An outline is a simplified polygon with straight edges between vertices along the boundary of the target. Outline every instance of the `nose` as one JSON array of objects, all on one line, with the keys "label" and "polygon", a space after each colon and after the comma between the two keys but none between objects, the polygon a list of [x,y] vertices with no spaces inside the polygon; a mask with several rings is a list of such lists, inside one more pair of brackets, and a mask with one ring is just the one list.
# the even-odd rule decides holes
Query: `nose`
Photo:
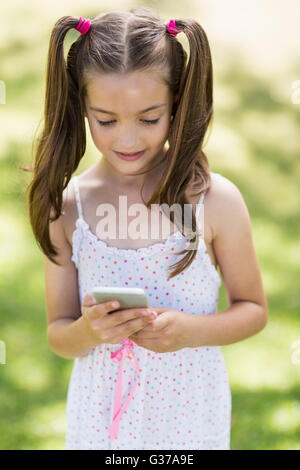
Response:
[{"label": "nose", "polygon": [[142,145],[141,140],[139,136],[139,132],[136,128],[136,126],[125,125],[118,130],[118,137],[115,145],[115,149],[120,150],[120,149],[124,152],[128,153],[132,153],[139,149],[145,148]]}]

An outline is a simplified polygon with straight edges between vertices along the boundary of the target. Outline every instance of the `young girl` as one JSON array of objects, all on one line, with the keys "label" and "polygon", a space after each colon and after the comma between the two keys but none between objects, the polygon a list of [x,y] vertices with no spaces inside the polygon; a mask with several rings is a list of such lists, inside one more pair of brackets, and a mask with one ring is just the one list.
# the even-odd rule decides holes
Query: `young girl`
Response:
[{"label": "young girl", "polygon": [[[206,34],[198,22],[190,18],[163,22],[151,8],[136,8],[128,12],[116,11],[100,15],[91,21],[81,17],[63,17],[55,24],[50,39],[46,85],[45,125],[38,143],[33,178],[28,188],[30,219],[34,234],[44,253],[48,325],[47,334],[52,350],[61,357],[75,359],[68,391],[66,449],[230,449],[231,395],[226,368],[220,346],[240,341],[261,331],[267,323],[268,310],[259,268],[253,245],[248,210],[237,187],[226,178],[210,171],[207,158],[202,149],[204,137],[213,115],[211,54]],[[148,236],[142,238],[109,234],[108,240],[97,216],[103,215],[109,204],[115,208],[116,234],[123,233],[128,218],[122,209],[120,196],[125,197],[130,215],[134,215],[133,205],[138,203],[146,209],[139,225],[150,227],[151,204],[192,206],[192,218],[180,231],[171,212],[170,231],[166,236],[154,239]],[[90,294],[94,286],[143,287],[152,308],[119,310],[112,302],[96,304]],[[85,117],[100,159],[80,175],[73,176],[86,149]],[[223,313],[216,313],[221,279],[217,269],[219,264],[230,305]],[[63,46],[66,34],[73,27],[81,33],[70,49],[65,63]],[[189,59],[176,35],[183,32],[189,41],[190,55]],[[164,221],[160,216],[159,229]]]}]

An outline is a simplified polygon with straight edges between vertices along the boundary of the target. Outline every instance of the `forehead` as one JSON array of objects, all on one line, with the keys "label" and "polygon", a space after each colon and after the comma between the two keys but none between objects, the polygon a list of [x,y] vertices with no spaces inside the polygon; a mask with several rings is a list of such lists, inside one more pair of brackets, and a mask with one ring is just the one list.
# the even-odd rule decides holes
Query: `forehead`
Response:
[{"label": "forehead", "polygon": [[123,74],[117,73],[92,75],[87,82],[87,97],[91,105],[95,106],[106,103],[111,105],[116,104],[121,99],[122,101],[126,100],[140,104],[143,102],[150,103],[154,100],[163,100],[168,98],[169,88],[160,75],[156,72],[144,72],[140,71]]}]

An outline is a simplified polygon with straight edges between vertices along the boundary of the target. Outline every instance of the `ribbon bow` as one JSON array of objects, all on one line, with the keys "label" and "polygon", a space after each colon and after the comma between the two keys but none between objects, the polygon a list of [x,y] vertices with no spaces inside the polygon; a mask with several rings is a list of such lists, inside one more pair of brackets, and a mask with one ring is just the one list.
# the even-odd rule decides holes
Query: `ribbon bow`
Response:
[{"label": "ribbon bow", "polygon": [[[119,368],[114,401],[114,408],[113,421],[110,427],[109,431],[110,439],[116,439],[118,436],[118,431],[119,425],[121,418],[129,403],[132,398],[137,382],[137,367],[136,360],[131,350],[131,349],[134,344],[131,340],[127,338],[121,342],[122,346],[117,350],[111,353],[111,358],[114,363],[121,362]],[[126,356],[132,361],[135,371],[134,384],[128,398],[124,405],[121,409],[122,385],[122,375],[123,361]]]}]

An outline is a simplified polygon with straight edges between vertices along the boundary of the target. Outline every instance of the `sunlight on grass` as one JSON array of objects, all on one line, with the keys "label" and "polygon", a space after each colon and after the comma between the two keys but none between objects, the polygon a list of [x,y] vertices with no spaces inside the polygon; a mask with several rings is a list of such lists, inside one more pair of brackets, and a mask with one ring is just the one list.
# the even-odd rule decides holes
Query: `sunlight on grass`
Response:
[{"label": "sunlight on grass", "polygon": [[0,274],[1,272],[4,274],[6,270],[11,270],[12,264],[17,263],[24,257],[24,247],[21,241],[21,236],[23,229],[23,220],[19,220],[6,212],[1,214],[1,226],[6,228],[0,232],[0,240],[1,246],[5,246],[5,250],[2,250],[1,255]]},{"label": "sunlight on grass", "polygon": [[292,439],[288,440],[281,440],[276,447],[276,449],[269,449],[272,450],[300,450],[300,445],[299,440],[292,442]]},{"label": "sunlight on grass", "polygon": [[264,388],[274,388],[278,390],[285,390],[300,381],[300,367],[295,366],[292,362],[292,355],[293,351],[291,347],[292,343],[297,337],[296,332],[290,328],[290,322],[276,321],[276,322],[271,319],[263,331],[243,342],[228,346],[223,348],[224,355],[230,377],[230,381],[232,386],[244,387],[253,390]]},{"label": "sunlight on grass", "polygon": [[[294,266],[295,268],[299,267],[300,256],[299,243],[296,239],[294,243],[287,239],[285,240],[280,227],[277,227],[269,221],[261,220],[256,220],[253,224],[253,235],[257,252],[263,260],[264,262],[263,276],[265,289],[270,294],[282,291],[290,288],[290,281],[289,277],[283,277],[281,272],[288,271],[290,267]],[[281,266],[279,273],[274,267],[274,254],[276,254],[276,265]]]},{"label": "sunlight on grass", "polygon": [[274,411],[272,412],[270,417],[266,419],[267,425],[275,430],[286,431],[295,431],[300,430],[300,405],[299,401],[295,401],[289,402],[284,403]]},{"label": "sunlight on grass", "polygon": [[[255,220],[253,223],[253,231],[255,234],[255,241],[258,251],[266,258],[273,256],[276,252],[276,260],[284,266],[290,265],[299,268],[300,262],[300,242],[296,239],[293,241],[282,233],[282,227],[279,226],[275,228],[273,223],[263,220]],[[282,283],[282,279],[280,276],[280,280]],[[282,249],[283,245],[285,249]]]},{"label": "sunlight on grass", "polygon": [[233,110],[231,109],[237,108],[240,104],[241,99],[239,94],[237,90],[232,87],[227,86],[221,81],[216,80],[216,87],[214,97],[214,103],[215,109],[217,113],[221,111],[229,113]]},{"label": "sunlight on grass", "polygon": [[11,39],[18,40],[28,44],[29,48],[38,38],[44,38],[45,33],[50,35],[50,29],[59,18],[66,15],[82,16],[86,16],[92,12],[96,15],[104,11],[108,11],[119,8],[123,10],[130,9],[133,3],[129,0],[110,0],[109,5],[102,5],[96,0],[88,0],[88,2],[81,0],[65,0],[62,2],[56,0],[51,2],[37,2],[34,0],[29,0],[25,3],[21,0],[14,0],[14,2],[7,2],[5,6],[5,18],[13,18],[15,28],[11,28],[11,23],[8,21],[3,21],[0,33],[0,43],[2,44]]},{"label": "sunlight on grass", "polygon": [[42,407],[38,407],[31,411],[25,416],[28,421],[28,425],[33,433],[40,438],[42,438],[42,446],[38,446],[37,449],[61,449],[64,443],[64,439],[66,427],[65,408],[65,403],[61,402],[58,403],[48,404]]},{"label": "sunlight on grass", "polygon": [[[30,47],[26,48],[24,42],[22,48],[15,47],[11,54],[8,55],[3,62],[1,67],[2,73],[6,78],[9,81],[14,85],[15,82],[22,84],[22,81],[26,80],[26,76],[33,71],[37,74],[38,79],[39,78],[37,73],[42,67],[40,52],[41,52],[36,43],[34,45],[30,44]],[[18,75],[16,73],[14,65],[17,60],[19,66]],[[43,66],[43,68],[46,64],[46,56]],[[13,96],[10,97],[13,99]]]},{"label": "sunlight on grass", "polygon": [[[255,140],[255,144],[270,145],[284,149],[285,155],[285,159],[288,158],[289,154],[290,153],[299,151],[299,124],[296,123],[292,116],[287,113],[285,108],[281,112],[279,111],[271,114],[267,111],[263,112],[256,110],[251,110],[241,116],[241,119],[239,123],[245,137]],[[260,124],[264,122],[264,127]]]},{"label": "sunlight on grass", "polygon": [[7,148],[11,141],[20,140],[24,145],[28,146],[28,150],[30,153],[28,156],[28,163],[31,157],[31,145],[38,123],[36,113],[23,112],[19,109],[17,112],[14,108],[7,107],[7,111],[5,114],[5,120],[2,116],[0,119],[1,130],[6,137],[6,139],[0,140],[0,160],[2,155],[4,155]]},{"label": "sunlight on grass", "polygon": [[[7,375],[15,386],[23,390],[34,391],[42,390],[50,384],[51,380],[51,372],[45,365],[44,361],[35,356],[35,353],[28,354],[31,348],[32,339],[23,335],[23,338],[20,334],[14,339],[18,345],[14,352],[14,357],[10,360],[10,344],[13,345],[11,336],[6,334],[6,339],[8,354],[8,370]],[[23,354],[26,350],[26,355]]]},{"label": "sunlight on grass", "polygon": [[226,169],[234,167],[236,172],[246,172],[249,166],[249,162],[251,158],[251,155],[244,140],[231,128],[220,125],[222,124],[216,122],[214,125],[213,131],[205,149],[208,155],[213,155],[215,164],[223,168],[226,175]]}]

